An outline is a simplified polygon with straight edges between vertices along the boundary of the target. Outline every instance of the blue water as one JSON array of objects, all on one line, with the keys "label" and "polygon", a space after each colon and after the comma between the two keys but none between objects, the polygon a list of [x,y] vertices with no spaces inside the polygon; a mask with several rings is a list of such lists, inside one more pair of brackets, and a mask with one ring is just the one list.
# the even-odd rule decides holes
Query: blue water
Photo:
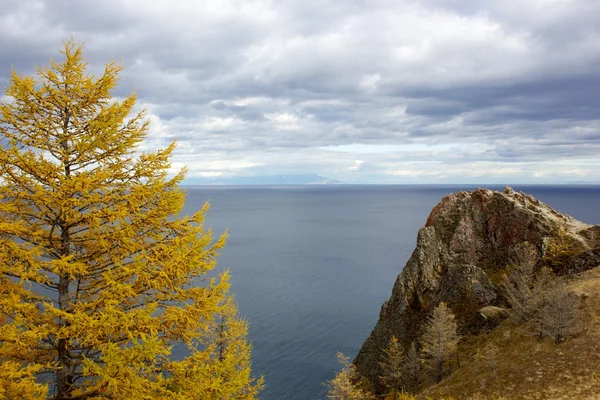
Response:
[{"label": "blue water", "polygon": [[[414,249],[417,231],[424,224],[431,209],[448,193],[475,188],[467,186],[361,186],[334,185],[330,186],[256,187],[189,187],[184,213],[192,214],[208,199],[212,204],[207,220],[216,233],[228,230],[230,238],[219,260],[219,268],[229,268],[232,274],[232,290],[239,304],[240,312],[250,321],[250,339],[253,343],[253,371],[266,377],[266,388],[260,398],[264,400],[300,400],[323,399],[327,390],[323,383],[332,378],[337,369],[336,352],[340,351],[353,358],[376,323],[381,305],[390,295],[394,281]],[[516,190],[526,191],[555,208],[586,222],[600,224],[600,187],[514,186]]]}]

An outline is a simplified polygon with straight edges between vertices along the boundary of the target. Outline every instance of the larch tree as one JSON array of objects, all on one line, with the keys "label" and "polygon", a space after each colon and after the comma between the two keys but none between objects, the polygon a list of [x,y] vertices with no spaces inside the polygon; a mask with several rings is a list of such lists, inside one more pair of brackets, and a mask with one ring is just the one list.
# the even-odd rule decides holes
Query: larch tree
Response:
[{"label": "larch tree", "polygon": [[327,399],[334,400],[373,400],[376,398],[371,393],[360,387],[359,383],[360,377],[356,368],[349,360],[349,358],[338,352],[338,361],[342,366],[342,370],[331,380],[327,383],[328,387]]},{"label": "larch tree", "polygon": [[456,353],[459,337],[457,334],[457,325],[455,321],[455,316],[445,303],[441,302],[434,310],[427,323],[422,339],[422,354],[424,363],[434,375],[437,382],[442,380],[445,370],[445,366],[452,356]]},{"label": "larch tree", "polygon": [[388,397],[395,400],[403,390],[404,376],[404,352],[402,347],[395,336],[392,336],[387,348],[384,351],[383,360],[380,362],[381,374],[379,378],[380,382],[385,389]]},{"label": "larch tree", "polygon": [[562,281],[557,279],[545,295],[545,300],[539,311],[537,322],[542,334],[551,338],[558,344],[579,331],[580,323],[578,310],[581,300],[574,292],[570,291]]},{"label": "larch tree", "polygon": [[508,301],[511,306],[511,310],[513,317],[523,322],[530,320],[532,316],[532,312],[535,307],[535,283],[534,264],[526,262],[515,265],[509,275],[504,276],[503,286]]},{"label": "larch tree", "polygon": [[[88,74],[80,45],[70,39],[63,47],[64,61],[37,70],[37,77],[20,76],[13,72],[6,94],[9,100],[0,104],[0,361],[0,394],[10,398],[35,399],[253,399],[262,383],[251,378],[245,323],[237,318],[228,291],[228,273],[213,274],[219,250],[225,245],[225,235],[215,239],[204,223],[208,204],[192,216],[178,217],[186,194],[179,189],[185,170],[169,178],[170,159],[176,144],[155,152],[136,153],[149,128],[143,112],[134,113],[135,95],[118,100],[111,98],[121,67],[111,61],[99,78]],[[177,361],[172,357],[173,345],[185,346],[187,356]],[[222,315],[228,318],[219,335],[214,334],[216,323]]]},{"label": "larch tree", "polygon": [[562,278],[556,276],[549,268],[543,267],[534,273],[531,265],[517,265],[504,281],[504,287],[507,298],[511,306],[511,313],[520,321],[533,330],[532,334],[542,337],[547,336],[552,338],[558,343],[577,332],[579,324],[578,308],[580,303],[579,297],[568,289]]},{"label": "larch tree", "polygon": [[[478,349],[476,355],[476,359],[482,364],[483,368],[489,370],[491,375],[491,379],[496,387],[495,386],[495,390],[498,390],[498,363],[500,352],[500,348],[493,343],[489,343],[482,349]],[[485,388],[485,380],[481,380],[481,386]]]},{"label": "larch tree", "polygon": [[219,400],[247,400],[256,399],[258,393],[263,385],[263,379],[258,379],[254,385],[248,385],[247,382],[252,382],[250,356],[250,346],[246,340],[248,324],[238,316],[237,308],[231,299],[227,299],[221,306],[221,310],[217,317],[206,326],[202,339],[202,344],[206,349],[201,352],[196,352],[184,362],[177,365],[173,378],[170,383],[173,390],[182,393],[190,393],[198,382],[210,382],[217,383],[205,389],[205,398]]},{"label": "larch tree", "polygon": [[418,356],[418,351],[417,353],[415,342],[412,342],[408,349],[404,358],[404,362],[403,366],[404,376],[405,388],[408,393],[415,394],[418,392],[419,387],[419,383],[421,371],[421,361]]}]

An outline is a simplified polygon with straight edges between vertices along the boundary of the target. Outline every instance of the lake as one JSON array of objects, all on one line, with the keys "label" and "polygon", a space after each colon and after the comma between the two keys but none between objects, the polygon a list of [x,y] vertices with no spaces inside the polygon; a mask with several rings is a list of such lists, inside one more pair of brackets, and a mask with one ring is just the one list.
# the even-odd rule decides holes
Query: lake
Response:
[{"label": "lake", "polygon": [[[265,376],[266,387],[260,398],[264,400],[308,400],[325,398],[326,388],[322,383],[332,378],[337,370],[336,352],[340,351],[353,358],[377,321],[381,304],[390,296],[394,281],[413,251],[418,229],[423,226],[431,210],[446,194],[461,190],[471,190],[477,186],[324,185],[320,186],[184,186],[188,193],[184,213],[189,214],[197,211],[207,199],[212,204],[206,220],[216,233],[228,231],[230,240],[219,258],[219,269],[228,268],[232,275],[232,289],[242,314],[250,323],[250,339],[253,344],[253,372]],[[558,210],[571,215],[585,222],[600,224],[600,187],[586,186],[512,186],[516,190],[525,191]],[[496,186],[487,186],[493,189],[503,189]]]}]

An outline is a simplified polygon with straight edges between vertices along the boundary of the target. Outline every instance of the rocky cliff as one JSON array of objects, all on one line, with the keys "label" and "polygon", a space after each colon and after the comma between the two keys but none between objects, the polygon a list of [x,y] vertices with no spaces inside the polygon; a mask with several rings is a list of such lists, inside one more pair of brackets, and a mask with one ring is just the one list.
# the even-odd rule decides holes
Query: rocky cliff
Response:
[{"label": "rocky cliff", "polygon": [[448,195],[433,209],[425,225],[418,233],[416,248],[395,283],[390,299],[383,304],[378,322],[354,361],[361,374],[376,384],[382,352],[393,334],[407,347],[414,340],[418,344],[424,324],[434,307],[445,301],[456,315],[461,333],[478,333],[502,317],[506,302],[499,284],[507,266],[518,262],[525,252],[539,264],[548,263],[555,243],[566,243],[569,249],[559,256],[569,258],[563,262],[549,265],[569,265],[556,273],[572,273],[592,268],[600,265],[600,226],[591,226],[552,209],[529,195],[507,188],[501,192],[482,189]]}]

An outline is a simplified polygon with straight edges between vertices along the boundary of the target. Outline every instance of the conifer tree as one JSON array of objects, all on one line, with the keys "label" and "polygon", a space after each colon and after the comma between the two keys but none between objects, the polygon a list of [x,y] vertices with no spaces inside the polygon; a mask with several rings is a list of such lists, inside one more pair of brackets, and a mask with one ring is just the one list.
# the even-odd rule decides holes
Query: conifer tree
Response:
[{"label": "conifer tree", "polygon": [[564,282],[557,279],[545,295],[545,300],[541,308],[536,322],[542,334],[551,338],[558,344],[578,331],[580,324],[578,310],[580,299],[576,294],[568,290]]},{"label": "conifer tree", "polygon": [[511,306],[511,312],[514,317],[523,322],[535,322],[539,317],[540,310],[544,307],[548,291],[556,282],[556,276],[549,268],[542,268],[535,272],[532,264],[525,263],[514,266],[509,275],[504,277],[503,285],[506,295],[508,301]]},{"label": "conifer tree", "polygon": [[171,388],[180,393],[187,393],[194,390],[194,386],[199,382],[212,382],[217,384],[209,385],[206,389],[206,398],[224,400],[254,400],[263,384],[263,378],[257,380],[255,384],[247,384],[252,381],[250,365],[250,346],[246,340],[248,326],[246,322],[238,316],[237,308],[231,298],[227,299],[221,306],[220,314],[205,327],[205,331],[201,338],[201,345],[205,347],[204,351],[195,353],[185,361],[175,365],[173,377],[170,381]]},{"label": "conifer tree", "polygon": [[418,356],[416,348],[415,342],[412,342],[405,356],[403,368],[404,372],[404,376],[405,388],[408,393],[415,394],[418,392],[419,386],[419,382],[421,371],[421,362]]},{"label": "conifer tree", "polygon": [[512,314],[531,328],[534,334],[541,338],[545,336],[551,337],[558,343],[562,341],[577,331],[579,323],[578,308],[580,301],[579,297],[567,289],[563,279],[559,278],[548,268],[543,267],[534,274],[531,267],[526,265],[519,265],[505,278],[504,287],[511,309]]},{"label": "conifer tree", "polygon": [[374,396],[370,393],[358,386],[360,378],[355,366],[349,362],[349,358],[338,352],[338,360],[342,366],[342,370],[335,376],[335,378],[328,382],[329,389],[326,397],[331,400],[374,400]]},{"label": "conifer tree", "polygon": [[[493,343],[489,343],[482,349],[478,349],[476,354],[476,358],[482,363],[485,369],[488,369],[491,375],[494,385],[496,385],[495,390],[498,390],[498,360],[500,353],[500,349]],[[481,380],[481,386],[485,388],[485,380]]]},{"label": "conifer tree", "polygon": [[[64,61],[37,70],[37,77],[18,76],[14,71],[6,93],[10,101],[0,104],[0,313],[4,319],[0,327],[0,393],[9,398],[34,399],[252,399],[260,385],[249,376],[249,354],[244,323],[234,317],[226,322],[223,334],[228,336],[223,359],[214,358],[218,345],[210,334],[219,315],[234,315],[228,292],[228,273],[208,279],[207,274],[214,269],[218,253],[225,243],[225,235],[215,240],[211,232],[203,227],[208,204],[192,216],[177,217],[186,196],[178,187],[186,171],[169,178],[170,158],[176,145],[151,153],[136,153],[149,128],[143,112],[133,114],[136,98],[132,95],[118,101],[111,97],[121,67],[111,61],[99,78],[87,74],[81,46],[71,40],[64,43]],[[186,345],[189,355],[181,361],[172,361],[171,350],[176,343]],[[213,370],[196,374],[196,368]]]},{"label": "conifer tree", "polygon": [[384,351],[384,355],[383,359],[380,363],[381,371],[380,382],[388,394],[388,398],[395,399],[398,394],[403,391],[404,371],[403,372],[404,354],[402,347],[395,336],[392,336],[387,348]]},{"label": "conifer tree", "polygon": [[522,322],[529,321],[535,308],[536,299],[534,293],[535,289],[534,284],[535,284],[534,265],[530,263],[526,262],[515,265],[509,275],[504,277],[503,286],[505,290],[507,299],[511,306],[512,315]]},{"label": "conifer tree", "polygon": [[451,310],[442,301],[433,311],[432,315],[427,323],[425,332],[422,338],[422,354],[424,358],[424,363],[434,375],[437,382],[440,382],[444,374],[444,366],[456,351],[459,338],[457,334],[457,325],[455,321],[455,317]]}]

